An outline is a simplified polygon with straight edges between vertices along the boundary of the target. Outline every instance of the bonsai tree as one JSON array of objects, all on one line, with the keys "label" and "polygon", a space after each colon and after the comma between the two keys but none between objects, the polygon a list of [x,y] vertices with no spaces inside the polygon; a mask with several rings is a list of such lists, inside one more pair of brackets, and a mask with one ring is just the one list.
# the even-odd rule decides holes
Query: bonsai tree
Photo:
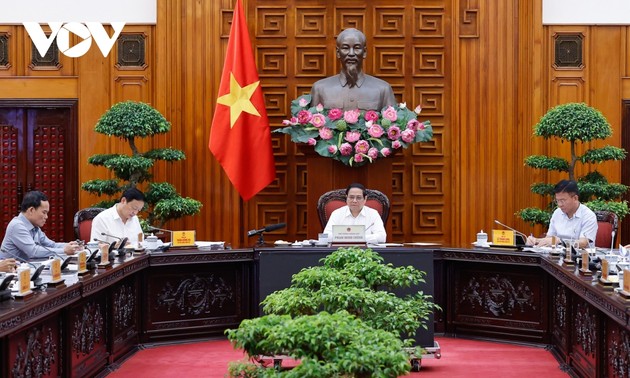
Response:
[{"label": "bonsai tree", "polygon": [[89,157],[88,162],[95,166],[103,166],[112,171],[115,178],[111,179],[97,179],[88,181],[82,184],[81,189],[99,195],[106,195],[111,198],[93,205],[99,207],[111,207],[116,201],[118,195],[128,188],[137,186],[148,181],[148,188],[145,192],[146,200],[145,210],[148,215],[143,226],[153,225],[161,228],[169,220],[199,213],[202,205],[199,201],[189,198],[182,198],[171,184],[163,182],[159,183],[151,182],[152,176],[150,171],[156,160],[171,162],[186,159],[182,151],[170,148],[163,148],[153,149],[143,153],[139,151],[136,145],[136,138],[143,138],[168,132],[171,126],[162,114],[146,103],[128,101],[118,103],[113,106],[101,116],[95,127],[96,132],[110,136],[114,136],[127,141],[131,151],[131,155],[118,154],[99,154]]},{"label": "bonsai tree", "polygon": [[230,340],[253,357],[257,355],[286,355],[302,361],[298,367],[290,372],[270,372],[263,368],[249,363],[232,364],[231,375],[240,377],[285,376],[305,377],[310,376],[387,377],[405,375],[411,369],[409,350],[416,356],[421,356],[420,350],[413,350],[411,338],[419,327],[427,328],[426,322],[431,312],[437,308],[429,296],[420,292],[401,298],[388,291],[395,288],[408,287],[424,282],[425,273],[410,266],[396,268],[388,264],[383,264],[383,258],[370,249],[341,248],[322,259],[323,265],[304,269],[292,277],[292,287],[272,293],[262,302],[264,311],[267,315],[257,319],[243,321],[237,330],[226,331]]},{"label": "bonsai tree", "polygon": [[[577,143],[586,143],[596,140],[609,138],[612,134],[612,128],[604,116],[598,110],[581,103],[568,103],[554,107],[548,111],[534,127],[534,135],[548,139],[554,137],[570,144],[570,160],[560,157],[541,155],[533,155],[525,158],[525,165],[537,169],[562,172],[568,174],[568,178],[577,182],[580,193],[579,200],[594,211],[605,210],[613,212],[621,219],[628,214],[628,206],[626,201],[620,201],[621,196],[628,190],[627,186],[617,183],[609,183],[605,177],[595,169],[580,177],[576,177],[575,168],[577,164],[597,164],[612,160],[624,160],[627,152],[621,148],[608,145],[600,148],[586,149],[583,154],[577,155]],[[531,191],[542,196],[548,197],[549,203],[544,209],[528,208],[520,210],[517,214],[520,218],[532,225],[537,224],[548,226],[552,214],[556,207],[553,201],[553,189],[556,183],[534,183],[531,187]]]}]

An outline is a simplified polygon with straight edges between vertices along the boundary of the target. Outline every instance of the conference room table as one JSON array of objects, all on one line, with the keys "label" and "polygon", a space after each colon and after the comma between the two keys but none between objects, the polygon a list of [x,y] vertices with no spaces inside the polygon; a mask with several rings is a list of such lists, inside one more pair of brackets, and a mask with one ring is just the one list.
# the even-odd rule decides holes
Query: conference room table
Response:
[{"label": "conference room table", "polygon": [[[102,268],[82,277],[72,274],[64,275],[65,285],[37,290],[29,299],[16,299],[0,302],[0,376],[66,376],[75,377],[105,375],[118,367],[120,362],[143,346],[174,342],[223,337],[225,329],[237,328],[241,320],[261,315],[260,302],[269,292],[290,285],[290,275],[336,249],[328,247],[267,246],[220,250],[174,249],[161,253],[135,255],[115,260],[111,268]],[[389,263],[413,266],[427,272],[427,284],[419,289],[433,294],[435,302],[442,308],[430,321],[434,332],[450,335],[529,343],[547,346],[568,372],[581,377],[624,377],[630,370],[630,303],[613,291],[601,286],[594,277],[581,275],[575,267],[565,267],[559,257],[523,251],[465,246],[435,246],[421,247],[405,245],[375,249]],[[430,343],[430,337],[420,332],[416,338],[420,345]]]}]

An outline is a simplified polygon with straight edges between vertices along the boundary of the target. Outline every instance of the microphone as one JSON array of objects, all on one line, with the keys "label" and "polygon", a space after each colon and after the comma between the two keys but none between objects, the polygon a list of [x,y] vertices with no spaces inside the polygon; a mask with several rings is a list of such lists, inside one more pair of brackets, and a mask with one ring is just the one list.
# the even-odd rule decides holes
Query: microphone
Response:
[{"label": "microphone", "polygon": [[615,236],[616,234],[614,227],[612,230],[611,243],[610,253],[611,255],[614,247]]},{"label": "microphone", "polygon": [[164,229],[156,227],[151,226],[150,229],[149,227],[150,232],[159,231],[171,233],[173,232],[172,230]]},{"label": "microphone", "polygon": [[38,242],[35,242],[35,246],[36,245],[43,248],[47,251],[52,253],[56,256],[62,259],[62,260],[66,257],[62,256],[61,256],[55,251],[46,246],[43,245]]},{"label": "microphone", "polygon": [[516,233],[514,234],[520,235],[522,238],[523,236],[523,241],[525,244],[527,240],[527,236],[523,233],[517,230],[502,223],[495,219],[494,222],[499,225],[512,231]]},{"label": "microphone", "polygon": [[265,226],[265,227],[258,230],[252,230],[248,231],[248,237],[250,237],[256,235],[261,234],[264,232],[268,232],[273,231],[284,228],[286,227],[286,223],[277,223],[279,224],[274,224]]},{"label": "microphone", "polygon": [[3,253],[8,255],[21,262],[29,264],[32,268],[36,269],[39,268],[27,260],[14,254],[9,252],[5,250],[0,248],[0,251]]},{"label": "microphone", "polygon": [[[122,241],[122,239],[123,238],[119,237],[105,233],[106,232],[101,232],[101,235],[104,236],[116,239],[120,241]],[[96,238],[95,239],[96,241]]]}]

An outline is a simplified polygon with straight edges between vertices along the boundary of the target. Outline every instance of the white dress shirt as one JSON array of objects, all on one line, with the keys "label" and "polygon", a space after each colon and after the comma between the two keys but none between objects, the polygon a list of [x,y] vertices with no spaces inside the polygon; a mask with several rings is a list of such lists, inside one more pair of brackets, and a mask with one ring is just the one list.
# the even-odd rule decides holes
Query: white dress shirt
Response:
[{"label": "white dress shirt", "polygon": [[386,240],[386,233],[382,219],[379,212],[367,206],[364,206],[359,214],[355,218],[352,214],[348,206],[347,205],[333,211],[324,230],[324,233],[328,234],[331,238],[333,225],[364,225],[366,229],[366,243],[371,244],[384,243]]},{"label": "white dress shirt", "polygon": [[594,244],[598,228],[597,218],[594,212],[584,205],[580,204],[575,214],[570,219],[559,207],[555,210],[551,218],[547,236],[557,236],[566,241],[577,240],[581,237],[585,237]]},{"label": "white dress shirt", "polygon": [[135,246],[138,242],[138,234],[143,232],[139,220],[137,216],[133,216],[124,224],[116,208],[117,204],[112,207],[101,212],[94,218],[92,224],[90,240],[98,239],[110,243],[114,241],[119,241],[119,239],[103,235],[101,234],[103,233],[120,238],[128,237],[128,243],[132,243]]}]

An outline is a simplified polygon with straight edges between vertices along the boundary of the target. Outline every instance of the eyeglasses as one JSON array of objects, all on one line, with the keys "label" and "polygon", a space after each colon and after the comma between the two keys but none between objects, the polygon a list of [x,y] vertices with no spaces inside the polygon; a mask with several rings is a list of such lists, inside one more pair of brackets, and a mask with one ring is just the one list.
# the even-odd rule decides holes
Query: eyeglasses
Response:
[{"label": "eyeglasses", "polygon": [[133,212],[138,213],[142,210],[143,207],[138,207],[140,208],[130,205],[129,203],[128,205],[130,209],[132,209]]},{"label": "eyeglasses", "polygon": [[554,199],[554,203],[556,203],[558,205],[562,205],[576,196],[571,196],[568,198],[558,199]]},{"label": "eyeglasses", "polygon": [[350,201],[360,201],[364,199],[364,197],[362,196],[347,196],[347,200]]}]

